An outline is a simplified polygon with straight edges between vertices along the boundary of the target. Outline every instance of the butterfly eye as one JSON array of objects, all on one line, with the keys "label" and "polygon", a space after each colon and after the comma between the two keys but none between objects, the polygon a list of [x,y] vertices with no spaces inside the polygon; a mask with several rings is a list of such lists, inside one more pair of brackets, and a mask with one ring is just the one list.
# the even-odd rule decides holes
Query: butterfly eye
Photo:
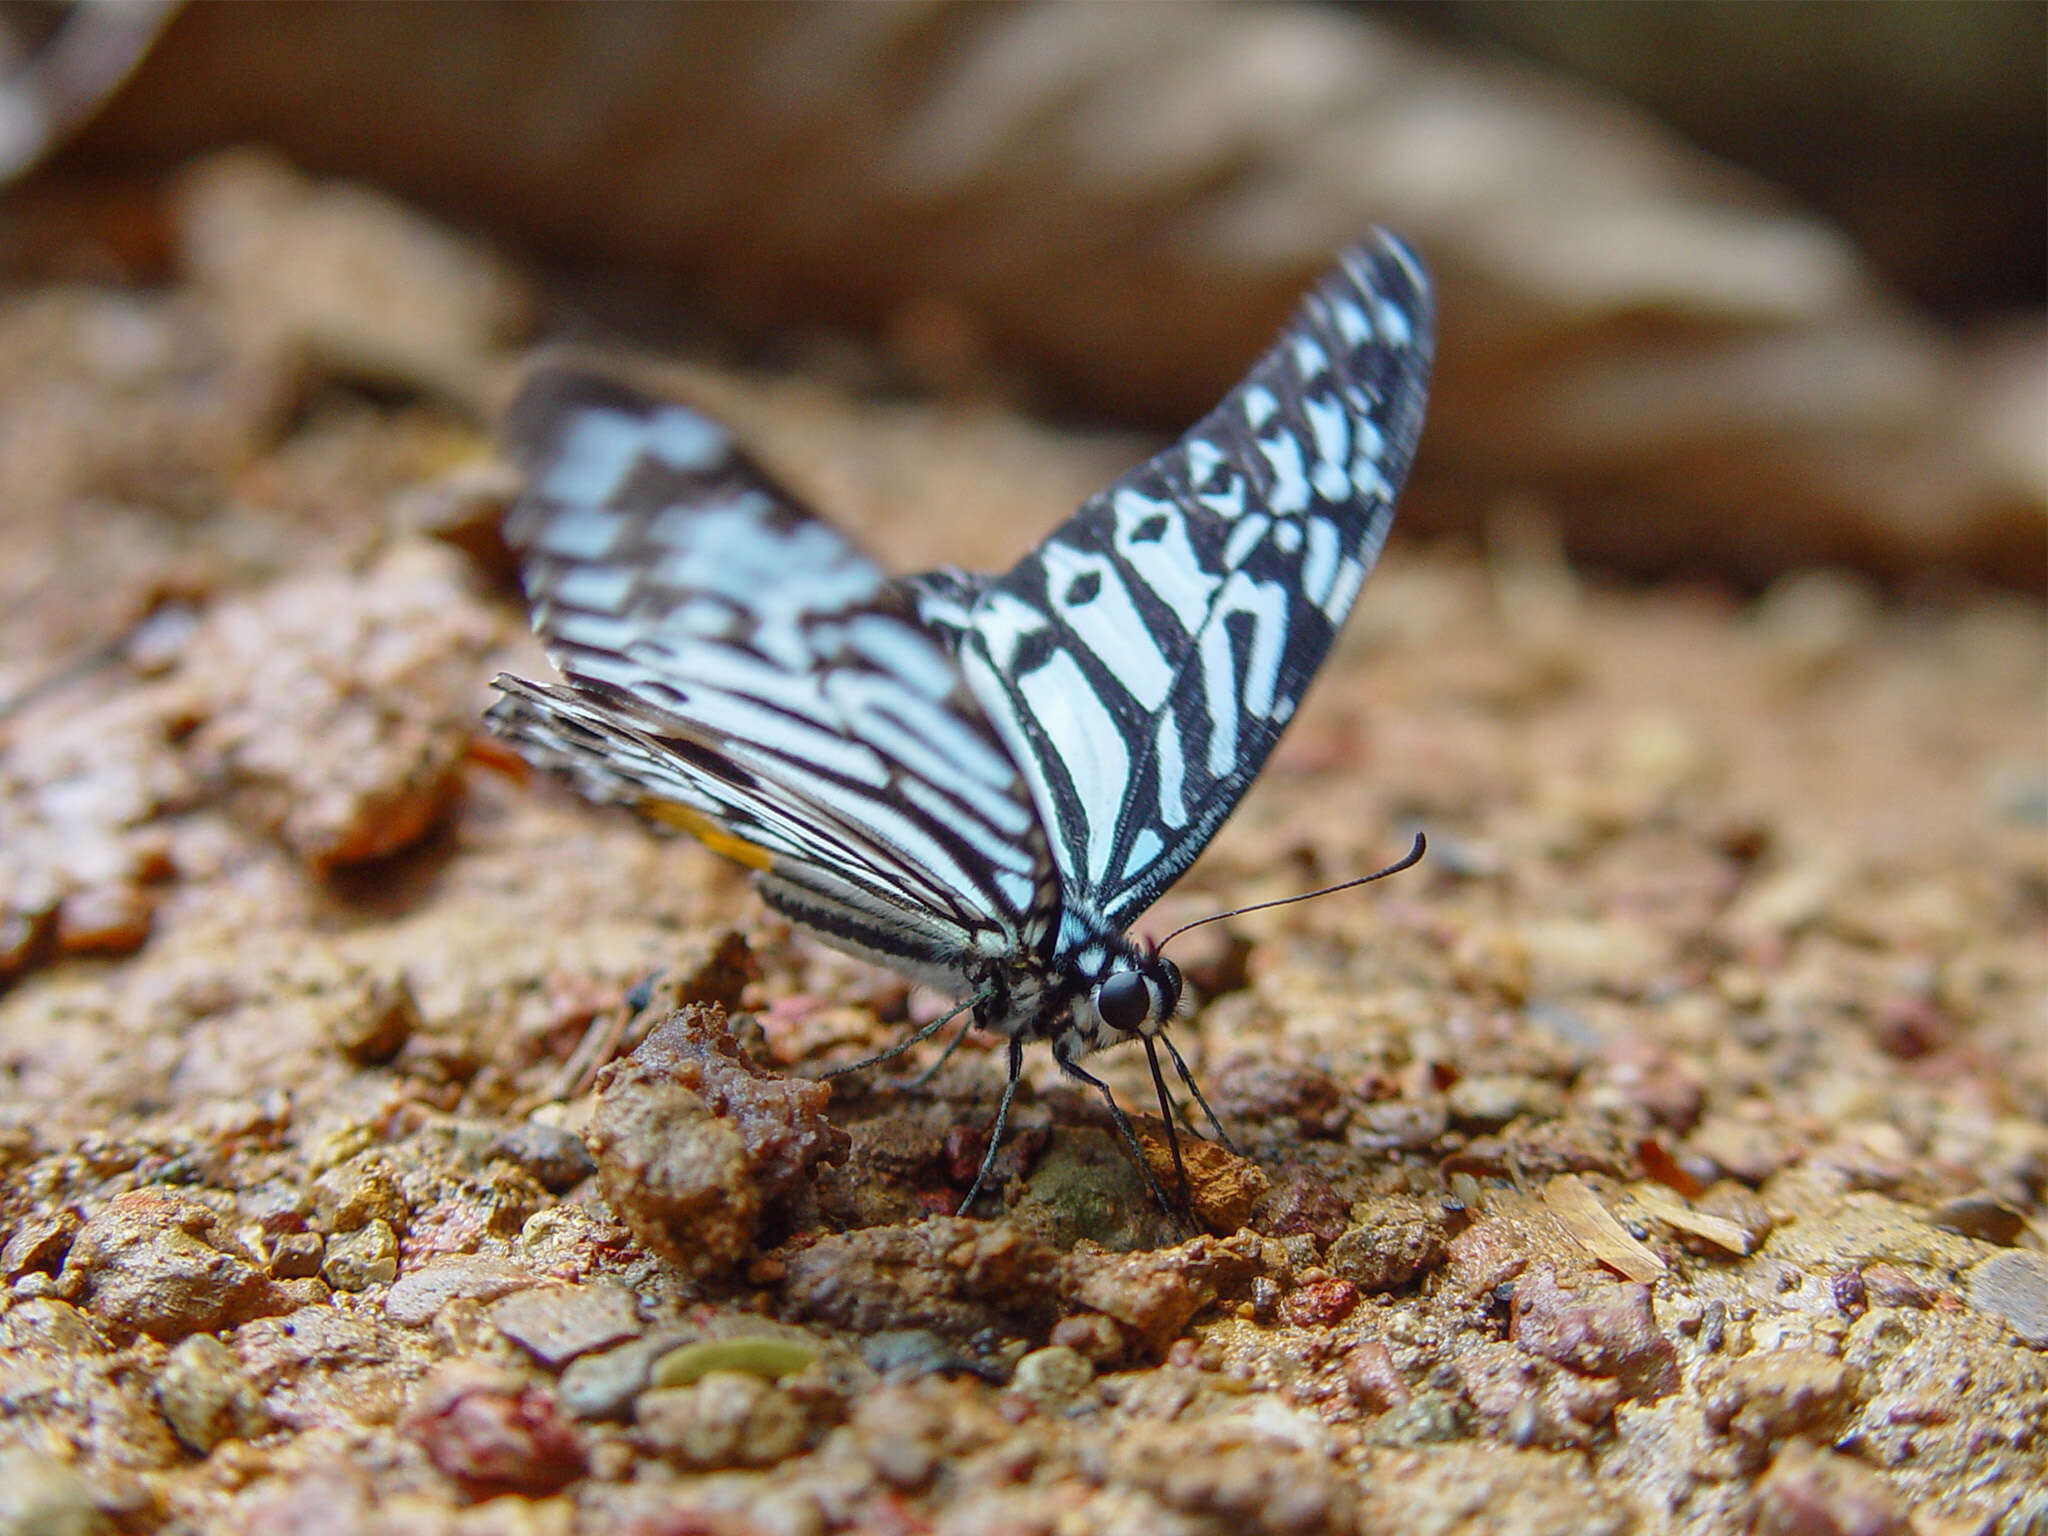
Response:
[{"label": "butterfly eye", "polygon": [[1172,961],[1156,955],[1154,961],[1158,972],[1156,980],[1161,994],[1161,1017],[1170,1018],[1177,1013],[1181,1002],[1183,989],[1183,978],[1178,968]]},{"label": "butterfly eye", "polygon": [[1098,988],[1094,1000],[1097,1011],[1106,1025],[1126,1033],[1137,1032],[1152,1011],[1153,991],[1146,977],[1137,971],[1123,971],[1109,977]]}]

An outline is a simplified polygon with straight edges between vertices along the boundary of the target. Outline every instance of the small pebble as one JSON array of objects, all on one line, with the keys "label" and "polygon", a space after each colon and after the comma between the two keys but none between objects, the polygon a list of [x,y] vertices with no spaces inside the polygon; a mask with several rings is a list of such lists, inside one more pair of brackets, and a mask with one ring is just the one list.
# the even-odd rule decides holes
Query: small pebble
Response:
[{"label": "small pebble", "polygon": [[384,1314],[390,1321],[405,1326],[422,1326],[431,1321],[445,1303],[458,1297],[488,1302],[537,1281],[539,1277],[527,1269],[503,1260],[473,1255],[453,1255],[404,1273],[384,1296]]},{"label": "small pebble", "polygon": [[1384,1294],[1408,1285],[1445,1262],[1449,1252],[1448,1219],[1440,1206],[1404,1197],[1375,1202],[1358,1224],[1347,1229],[1328,1249],[1324,1265],[1334,1274],[1370,1294]]},{"label": "small pebble", "polygon": [[1340,1130],[1348,1111],[1340,1084],[1324,1073],[1254,1058],[1239,1058],[1215,1074],[1210,1096],[1219,1115],[1230,1125],[1253,1124],[1284,1118],[1293,1121],[1309,1136],[1325,1136]]},{"label": "small pebble", "polygon": [[316,1232],[298,1232],[281,1234],[271,1245],[270,1270],[273,1275],[284,1279],[309,1278],[319,1274],[325,1261],[325,1240]]},{"label": "small pebble", "polygon": [[1906,1506],[1884,1477],[1855,1459],[1794,1441],[1786,1445],[1757,1483],[1750,1529],[1754,1536],[1914,1536],[1915,1527]]},{"label": "small pebble", "polygon": [[313,1183],[315,1225],[330,1232],[343,1232],[361,1227],[371,1220],[383,1220],[396,1230],[403,1230],[409,1222],[409,1209],[398,1185],[397,1171],[379,1152],[364,1152],[324,1172]]},{"label": "small pebble", "polygon": [[17,1226],[0,1251],[0,1277],[11,1283],[32,1272],[54,1274],[60,1269],[82,1225],[79,1215],[69,1208],[52,1213],[28,1217]]},{"label": "small pebble", "polygon": [[1317,1252],[1338,1238],[1349,1224],[1348,1204],[1323,1176],[1310,1169],[1289,1168],[1282,1171],[1275,1185],[1260,1201],[1252,1214],[1251,1225],[1258,1231],[1288,1242],[1304,1239]]},{"label": "small pebble", "polygon": [[1300,1284],[1280,1300],[1279,1314],[1281,1322],[1296,1327],[1328,1327],[1340,1321],[1357,1307],[1361,1294],[1355,1282],[1338,1277]]},{"label": "small pebble", "polygon": [[1524,1273],[1516,1283],[1511,1304],[1510,1336],[1522,1349],[1584,1375],[1612,1379],[1631,1397],[1650,1401],[1676,1390],[1681,1379],[1674,1345],[1657,1329],[1648,1285],[1636,1283],[1589,1283],[1571,1291],[1558,1287],[1552,1267],[1543,1263]]},{"label": "small pebble", "polygon": [[681,1466],[699,1470],[771,1466],[802,1450],[809,1433],[808,1416],[793,1396],[752,1373],[716,1370],[689,1386],[646,1391],[635,1402],[635,1420],[648,1445]]},{"label": "small pebble", "polygon": [[1564,1112],[1565,1094],[1554,1084],[1520,1074],[1466,1076],[1450,1087],[1445,1098],[1451,1120],[1462,1129],[1492,1132],[1525,1115],[1537,1119],[1555,1119]]},{"label": "small pebble", "polygon": [[1012,1376],[1010,1387],[1046,1412],[1057,1412],[1080,1400],[1093,1384],[1095,1367],[1077,1350],[1059,1345],[1052,1345],[1029,1352],[1019,1360]]},{"label": "small pebble", "polygon": [[646,1336],[611,1349],[579,1356],[562,1372],[556,1394],[564,1410],[580,1420],[631,1420],[634,1399],[649,1387],[654,1362],[676,1348],[677,1341],[671,1333]]},{"label": "small pebble", "polygon": [[1449,1112],[1444,1100],[1434,1098],[1419,1100],[1381,1100],[1357,1106],[1348,1124],[1347,1139],[1353,1147],[1372,1151],[1421,1150],[1437,1145],[1449,1127]]},{"label": "small pebble", "polygon": [[577,1357],[633,1337],[641,1328],[634,1296],[613,1284],[545,1285],[513,1292],[492,1304],[487,1314],[492,1325],[544,1365],[556,1369]]},{"label": "small pebble", "polygon": [[1935,1305],[1935,1293],[1913,1275],[1893,1264],[1879,1262],[1866,1265],[1861,1270],[1866,1300],[1871,1306],[1902,1307],[1925,1310]]},{"label": "small pebble", "polygon": [[1997,1253],[1974,1266],[1966,1275],[1966,1294],[1969,1304],[1978,1311],[2000,1318],[2027,1344],[2037,1349],[2048,1349],[2048,1256],[2032,1250],[2015,1249]]},{"label": "small pebble", "polygon": [[196,1334],[173,1347],[157,1377],[155,1389],[159,1408],[179,1440],[195,1454],[206,1455],[225,1439],[253,1439],[270,1427],[271,1419],[258,1392],[233,1352],[212,1334]]},{"label": "small pebble", "polygon": [[1685,1152],[1710,1164],[1717,1172],[1752,1186],[1759,1185],[1797,1159],[1799,1152],[1787,1135],[1774,1127],[1729,1115],[1707,1117],[1686,1138]]},{"label": "small pebble", "polygon": [[1368,1340],[1348,1349],[1341,1363],[1343,1378],[1354,1400],[1361,1409],[1370,1413],[1382,1413],[1406,1404],[1411,1396],[1408,1386],[1385,1345],[1375,1340]]},{"label": "small pebble", "polygon": [[134,885],[109,882],[83,888],[66,895],[58,910],[55,929],[56,947],[63,953],[121,956],[133,953],[146,942],[151,932],[153,904],[148,894]]},{"label": "small pebble", "polygon": [[1432,1389],[1414,1394],[1406,1402],[1392,1406],[1372,1428],[1371,1437],[1373,1443],[1397,1447],[1448,1443],[1464,1438],[1467,1433],[1466,1411],[1459,1394]]},{"label": "small pebble", "polygon": [[392,1283],[399,1272],[399,1245],[397,1235],[388,1222],[374,1220],[361,1227],[335,1235],[327,1240],[321,1273],[331,1287],[338,1291],[361,1292],[375,1285]]},{"label": "small pebble", "polygon": [[330,1038],[337,1051],[359,1066],[381,1065],[395,1057],[422,1024],[420,1011],[410,986],[403,976],[371,983],[356,1002],[331,1023]]},{"label": "small pebble", "polygon": [[406,1425],[439,1470],[476,1492],[552,1493],[582,1473],[586,1464],[581,1438],[561,1417],[553,1399],[512,1372],[461,1362],[443,1367],[421,1389],[421,1405]]},{"label": "small pebble", "polygon": [[1878,620],[1878,600],[1864,579],[1838,570],[1816,569],[1797,572],[1778,580],[1758,601],[1751,615],[1756,632],[1774,661],[1784,668],[1788,680],[1810,684],[1862,650]]},{"label": "small pebble", "polygon": [[2002,1246],[2011,1246],[2025,1227],[2025,1215],[2010,1204],[1984,1192],[1978,1192],[1945,1202],[1931,1213],[1931,1221],[1938,1227]]},{"label": "small pebble", "polygon": [[559,1127],[529,1119],[505,1131],[493,1144],[492,1152],[519,1165],[550,1193],[563,1194],[597,1170],[595,1163],[581,1137]]},{"label": "small pebble", "polygon": [[905,1381],[926,1375],[986,1375],[988,1368],[962,1355],[938,1335],[926,1329],[894,1329],[874,1334],[863,1340],[861,1350],[863,1361],[887,1380]]}]

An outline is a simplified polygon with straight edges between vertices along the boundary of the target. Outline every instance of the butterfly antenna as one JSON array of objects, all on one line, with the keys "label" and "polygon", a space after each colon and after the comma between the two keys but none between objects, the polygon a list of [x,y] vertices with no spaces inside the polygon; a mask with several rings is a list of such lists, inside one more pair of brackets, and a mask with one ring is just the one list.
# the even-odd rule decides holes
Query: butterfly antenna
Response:
[{"label": "butterfly antenna", "polygon": [[1182,925],[1171,932],[1153,948],[1160,951],[1176,937],[1196,927],[1249,913],[1306,901],[1329,895],[1379,880],[1411,868],[1423,858],[1427,846],[1425,834],[1418,832],[1409,852],[1397,861],[1373,873],[1305,893],[1253,904],[1203,917]]}]

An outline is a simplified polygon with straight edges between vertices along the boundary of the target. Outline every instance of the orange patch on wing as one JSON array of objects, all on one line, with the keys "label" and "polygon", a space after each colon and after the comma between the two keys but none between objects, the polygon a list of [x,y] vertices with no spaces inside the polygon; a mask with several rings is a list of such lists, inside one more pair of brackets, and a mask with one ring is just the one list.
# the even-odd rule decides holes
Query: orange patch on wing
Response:
[{"label": "orange patch on wing", "polygon": [[712,850],[755,870],[768,870],[772,856],[768,851],[737,836],[703,813],[685,805],[667,801],[645,801],[638,807],[648,818],[691,834]]},{"label": "orange patch on wing", "polygon": [[524,785],[530,777],[529,764],[509,745],[495,738],[478,734],[468,738],[465,745],[465,757],[481,767],[499,774],[515,783]]}]

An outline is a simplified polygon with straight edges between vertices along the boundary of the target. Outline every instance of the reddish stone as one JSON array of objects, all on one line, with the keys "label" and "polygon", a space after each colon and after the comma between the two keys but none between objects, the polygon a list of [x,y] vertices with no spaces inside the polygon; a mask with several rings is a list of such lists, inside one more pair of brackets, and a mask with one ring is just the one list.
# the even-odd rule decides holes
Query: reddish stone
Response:
[{"label": "reddish stone", "polygon": [[1358,1304],[1360,1293],[1356,1285],[1344,1279],[1330,1279],[1300,1286],[1283,1298],[1279,1310],[1281,1320],[1289,1325],[1308,1327],[1327,1327],[1348,1315]]},{"label": "reddish stone", "polygon": [[510,1373],[466,1366],[449,1370],[428,1388],[421,1411],[407,1425],[438,1469],[478,1495],[509,1491],[530,1494],[552,1493],[582,1474],[585,1464],[583,1445],[573,1429],[562,1418],[553,1397]]}]

